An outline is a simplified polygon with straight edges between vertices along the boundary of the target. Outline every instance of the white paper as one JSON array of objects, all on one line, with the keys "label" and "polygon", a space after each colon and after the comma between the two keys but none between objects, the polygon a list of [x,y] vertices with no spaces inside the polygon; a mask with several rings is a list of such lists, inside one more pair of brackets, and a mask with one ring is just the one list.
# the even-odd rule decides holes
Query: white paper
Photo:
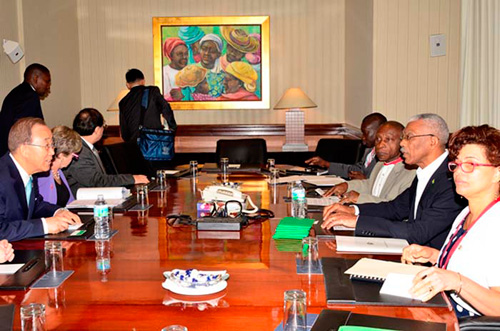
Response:
[{"label": "white paper", "polygon": [[406,240],[402,239],[389,238],[367,237],[345,236],[336,236],[337,247],[337,251],[348,252],[380,253],[391,254],[402,254],[403,249],[410,244]]},{"label": "white paper", "polygon": [[333,230],[338,231],[355,231],[355,228],[352,228],[341,225],[337,225],[333,227]]},{"label": "white paper", "polygon": [[93,188],[82,188],[78,189],[76,196],[76,200],[91,200],[96,201],[98,195],[103,195],[105,200],[114,199],[124,199],[130,196],[130,190],[123,187],[95,187]]},{"label": "white paper", "polygon": [[20,264],[0,264],[0,274],[12,274],[16,273],[19,269],[23,267],[25,265],[22,263]]},{"label": "white paper", "polygon": [[411,295],[409,291],[413,285],[413,280],[415,276],[413,275],[393,273],[389,273],[386,278],[380,290],[380,294],[384,294],[413,299],[421,300],[421,298],[415,298]]},{"label": "white paper", "polygon": [[302,176],[308,178],[304,178],[305,182],[318,186],[330,186],[337,185],[341,183],[345,182],[345,180],[339,177],[331,176]]},{"label": "white paper", "polygon": [[339,202],[339,198],[335,196],[329,196],[331,197],[313,198],[306,198],[307,205],[316,206],[328,206],[333,204]]},{"label": "white paper", "polygon": [[241,164],[228,164],[228,168],[231,169],[239,169],[241,168]]},{"label": "white paper", "polygon": [[163,170],[164,173],[168,175],[172,175],[176,174],[181,170]]},{"label": "white paper", "polygon": [[427,267],[417,265],[413,265],[405,264],[398,262],[387,261],[368,258],[362,258],[352,266],[352,267],[345,271],[345,274],[351,275],[363,278],[371,278],[384,280],[389,273],[404,274],[409,275],[413,277],[419,272],[426,269]]},{"label": "white paper", "polygon": [[[93,200],[75,200],[66,206],[68,209],[77,208],[93,208],[95,203],[96,199],[91,199]],[[109,207],[114,207],[124,202],[127,199],[106,199],[105,197],[106,202]]]},{"label": "white paper", "polygon": [[73,231],[78,229],[84,224],[82,223],[80,224],[72,224],[68,226],[68,231]]}]

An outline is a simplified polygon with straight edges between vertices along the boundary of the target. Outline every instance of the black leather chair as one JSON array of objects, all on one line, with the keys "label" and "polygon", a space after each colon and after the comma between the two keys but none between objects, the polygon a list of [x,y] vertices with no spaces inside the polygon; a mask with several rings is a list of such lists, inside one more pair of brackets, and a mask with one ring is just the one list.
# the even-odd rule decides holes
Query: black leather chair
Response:
[{"label": "black leather chair", "polygon": [[150,163],[146,160],[144,158],[136,142],[123,142],[109,145],[104,145],[101,154],[101,158],[109,174],[143,174],[151,177],[155,175],[154,171]]},{"label": "black leather chair", "polygon": [[334,162],[348,164],[353,164],[357,162],[362,158],[365,148],[361,141],[362,140],[342,139],[324,138],[319,140],[316,148],[315,155],[320,157],[325,160],[329,162]]},{"label": "black leather chair", "polygon": [[219,162],[221,157],[225,157],[229,158],[229,163],[238,164],[255,164],[253,165],[261,164],[265,164],[267,156],[267,147],[265,139],[257,138],[259,139],[244,139],[226,140],[222,139],[217,141],[216,154],[217,162]]}]

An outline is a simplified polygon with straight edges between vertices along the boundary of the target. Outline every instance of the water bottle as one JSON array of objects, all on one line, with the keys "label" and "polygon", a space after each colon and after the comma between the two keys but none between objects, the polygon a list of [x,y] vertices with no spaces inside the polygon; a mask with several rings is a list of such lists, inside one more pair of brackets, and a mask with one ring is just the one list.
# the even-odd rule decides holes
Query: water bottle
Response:
[{"label": "water bottle", "polygon": [[96,268],[97,272],[101,275],[101,282],[107,282],[107,276],[109,273],[111,268],[110,253],[110,240],[98,240],[95,242],[96,256]]},{"label": "water bottle", "polygon": [[306,218],[307,210],[306,201],[305,190],[301,183],[301,181],[296,181],[294,186],[292,188],[292,217],[301,218]]},{"label": "water bottle", "polygon": [[94,215],[95,225],[94,234],[96,239],[109,239],[110,235],[109,214],[109,209],[103,195],[98,195],[97,201],[95,202],[94,209]]}]

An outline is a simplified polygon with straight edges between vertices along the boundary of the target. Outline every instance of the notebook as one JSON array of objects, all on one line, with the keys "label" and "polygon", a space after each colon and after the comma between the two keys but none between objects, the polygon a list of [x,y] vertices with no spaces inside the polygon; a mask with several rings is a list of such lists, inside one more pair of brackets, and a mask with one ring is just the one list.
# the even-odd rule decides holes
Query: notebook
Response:
[{"label": "notebook", "polygon": [[383,282],[389,273],[397,274],[414,275],[421,271],[426,269],[428,267],[405,264],[398,262],[387,261],[368,258],[362,258],[353,265],[352,267],[345,271],[345,273],[356,279],[376,281]]},{"label": "notebook", "polygon": [[4,274],[0,275],[0,290],[26,290],[45,270],[44,250],[15,250],[15,256],[12,262],[5,262],[5,264],[23,264],[23,266],[13,274]]},{"label": "notebook", "polygon": [[403,239],[388,238],[368,237],[342,236],[336,236],[337,248],[338,253],[339,252],[373,253],[380,254],[402,254],[403,249],[409,245],[408,241]]}]

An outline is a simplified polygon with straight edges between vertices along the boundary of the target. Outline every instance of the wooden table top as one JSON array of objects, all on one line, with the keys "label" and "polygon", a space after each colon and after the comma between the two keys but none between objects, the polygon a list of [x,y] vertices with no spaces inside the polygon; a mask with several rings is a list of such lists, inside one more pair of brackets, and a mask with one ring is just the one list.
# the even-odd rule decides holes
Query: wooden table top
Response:
[{"label": "wooden table top", "polygon": [[[283,292],[290,289],[301,289],[307,292],[308,313],[318,313],[327,307],[322,275],[296,275],[295,252],[280,251],[272,237],[279,219],[289,214],[288,205],[282,201],[287,187],[279,186],[277,190],[271,189],[261,176],[243,175],[232,175],[229,180],[243,183],[242,191],[249,194],[255,203],[262,208],[274,210],[277,218],[258,224],[250,225],[239,233],[239,239],[201,239],[193,227],[172,227],[167,224],[165,215],[173,213],[196,214],[196,203],[201,197],[198,190],[217,180],[216,175],[203,175],[195,179],[169,180],[170,188],[164,193],[150,191],[149,198],[154,207],[144,214],[129,212],[123,215],[115,215],[112,226],[119,231],[111,240],[111,268],[106,282],[102,282],[102,276],[96,268],[95,242],[65,242],[64,266],[65,270],[74,270],[74,274],[59,288],[22,291],[0,291],[0,304],[16,303],[15,328],[20,330],[19,305],[36,302],[46,304],[46,324],[48,330],[159,330],[167,325],[180,324],[188,327],[189,331],[204,330],[274,330],[283,318]],[[216,294],[193,297],[178,295],[162,288],[163,271],[175,269],[195,268],[201,270],[226,270],[230,275],[227,288]],[[327,308],[349,310],[358,313],[406,318],[447,323],[449,331],[455,328],[456,318],[451,309],[360,306],[342,305]],[[34,248],[43,249],[43,241],[22,241],[14,244],[16,249]],[[320,241],[320,256],[340,256],[327,246],[328,242]],[[349,258],[359,258],[359,255],[344,255]]]}]

